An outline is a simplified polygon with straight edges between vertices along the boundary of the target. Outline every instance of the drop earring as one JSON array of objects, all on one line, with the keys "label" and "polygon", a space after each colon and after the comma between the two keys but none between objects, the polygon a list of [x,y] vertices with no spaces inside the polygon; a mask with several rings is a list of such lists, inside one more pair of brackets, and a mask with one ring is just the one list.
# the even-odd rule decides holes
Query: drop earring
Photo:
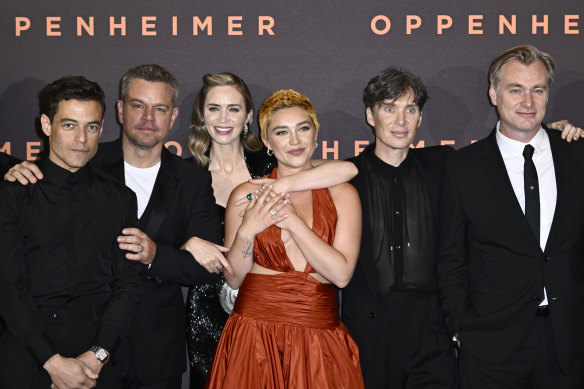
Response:
[{"label": "drop earring", "polygon": [[204,130],[205,130],[206,132],[207,128],[205,121],[203,121],[205,120],[201,121],[201,125]]},{"label": "drop earring", "polygon": [[243,128],[243,138],[244,140],[247,139],[248,135],[248,126],[246,123]]},{"label": "drop earring", "polygon": [[273,156],[273,153],[271,149],[269,148],[267,148],[267,155],[269,156]]}]

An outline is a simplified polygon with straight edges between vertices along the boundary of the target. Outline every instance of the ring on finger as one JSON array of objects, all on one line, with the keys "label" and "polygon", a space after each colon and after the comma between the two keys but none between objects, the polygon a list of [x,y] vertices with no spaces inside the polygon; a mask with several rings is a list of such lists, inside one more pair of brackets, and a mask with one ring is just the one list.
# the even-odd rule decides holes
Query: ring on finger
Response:
[{"label": "ring on finger", "polygon": [[139,250],[134,253],[139,254],[143,252],[143,245],[141,244],[136,244],[139,246]]},{"label": "ring on finger", "polygon": [[272,217],[276,217],[278,213],[276,210],[272,209],[270,209],[269,213],[270,213]]},{"label": "ring on finger", "polygon": [[252,193],[248,193],[246,197],[248,201],[251,201],[252,199]]},{"label": "ring on finger", "polygon": [[216,265],[215,263],[215,267],[217,270],[221,270],[223,266],[222,265],[221,263],[217,263]]}]

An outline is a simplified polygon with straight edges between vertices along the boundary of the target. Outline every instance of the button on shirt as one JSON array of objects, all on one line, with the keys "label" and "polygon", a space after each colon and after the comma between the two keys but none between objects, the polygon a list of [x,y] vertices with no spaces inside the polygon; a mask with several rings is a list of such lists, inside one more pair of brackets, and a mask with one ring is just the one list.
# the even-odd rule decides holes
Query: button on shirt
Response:
[{"label": "button on shirt", "polygon": [[8,183],[0,183],[0,245],[2,252],[0,259],[0,315],[15,338],[28,348],[41,366],[50,357],[58,352],[43,330],[42,313],[53,308],[83,305],[83,301],[107,301],[101,327],[92,341],[106,349],[111,349],[121,334],[128,329],[141,295],[140,264],[125,259],[125,253],[118,248],[116,237],[123,228],[137,226],[135,195],[121,184],[92,171],[86,166],[73,173],[58,166],[46,158],[38,163],[45,177],[36,184],[24,185]]},{"label": "button on shirt", "polygon": [[[540,198],[540,235],[539,240],[542,251],[544,251],[551,227],[556,205],[557,193],[555,172],[548,134],[541,127],[535,137],[529,143],[536,149],[532,158],[536,168],[538,177]],[[497,126],[496,140],[505,164],[507,172],[515,194],[524,214],[525,212],[524,167],[524,162],[523,151],[526,144],[509,138],[500,133],[500,122]],[[544,289],[544,300],[540,305],[548,305],[547,296]]]}]

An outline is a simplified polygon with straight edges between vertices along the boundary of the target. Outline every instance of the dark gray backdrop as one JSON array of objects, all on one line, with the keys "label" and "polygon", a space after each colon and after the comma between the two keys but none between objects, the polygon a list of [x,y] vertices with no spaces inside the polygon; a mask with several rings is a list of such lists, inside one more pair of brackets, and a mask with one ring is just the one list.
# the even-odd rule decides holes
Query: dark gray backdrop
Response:
[{"label": "dark gray backdrop", "polygon": [[[355,154],[355,140],[371,141],[372,135],[364,120],[361,92],[367,81],[387,65],[398,65],[420,75],[428,87],[430,99],[424,111],[424,120],[416,142],[432,145],[451,140],[459,147],[485,136],[496,122],[496,116],[487,99],[487,70],[492,57],[512,46],[529,43],[552,54],[558,63],[558,75],[552,91],[546,119],[567,118],[581,126],[584,122],[584,38],[584,4],[581,0],[535,1],[401,1],[267,0],[213,1],[209,0],[141,1],[3,1],[0,5],[0,37],[3,58],[0,65],[0,149],[21,158],[27,158],[27,147],[39,148],[29,142],[39,142],[37,93],[46,83],[66,74],[80,74],[99,82],[106,92],[108,106],[103,140],[114,140],[119,134],[115,113],[119,79],[125,70],[137,64],[156,62],[170,69],[181,83],[180,114],[169,139],[183,145],[188,130],[192,106],[204,73],[230,71],[240,75],[250,86],[257,108],[272,91],[292,87],[312,98],[322,125],[321,139],[331,149],[338,140],[338,157],[345,158]],[[205,30],[193,35],[193,16],[213,18],[213,33],[210,37]],[[391,21],[391,29],[384,36],[372,32],[371,19],[382,14]],[[88,20],[94,16],[95,36],[77,36],[77,16]],[[274,20],[273,35],[258,35],[258,16],[271,16]],[[509,19],[516,14],[516,33],[499,34],[499,14]],[[227,16],[241,16],[243,36],[228,35]],[[142,17],[156,16],[156,36],[142,36]],[[126,16],[126,35],[110,36],[110,16],[118,23]],[[469,34],[469,15],[482,15],[482,34]],[[60,17],[60,36],[47,36],[47,17]],[[437,15],[449,15],[453,26],[437,34]],[[417,15],[422,25],[407,35],[407,15]],[[16,17],[29,18],[30,28],[16,36]],[[540,23],[547,16],[547,34],[541,26],[533,33],[533,14]],[[172,16],[177,16],[177,36],[172,35]],[[322,157],[322,142],[315,156]]]},{"label": "dark gray backdrop", "polygon": [[[115,114],[119,78],[130,67],[144,63],[159,63],[173,72],[181,84],[180,115],[168,140],[183,144],[188,131],[192,107],[203,74],[230,71],[242,77],[250,87],[257,107],[274,90],[293,87],[310,97],[315,105],[322,127],[317,157],[322,157],[323,143],[330,148],[338,141],[338,157],[345,158],[355,154],[355,141],[370,141],[373,135],[364,120],[361,92],[368,80],[388,65],[402,66],[423,77],[430,94],[416,144],[434,145],[451,140],[459,148],[485,136],[498,119],[487,98],[487,72],[491,59],[510,46],[529,43],[551,53],[558,63],[558,74],[548,107],[547,119],[567,118],[581,126],[584,122],[584,4],[582,0],[533,1],[377,0],[352,1],[266,0],[197,0],[141,1],[35,0],[23,1],[3,0],[0,4],[0,149],[21,158],[28,158],[27,147],[39,148],[37,92],[47,83],[65,74],[79,74],[99,82],[106,92],[108,108],[102,140],[112,140],[120,136]],[[213,18],[213,36],[204,31],[193,37],[193,16]],[[391,21],[391,28],[385,36],[372,33],[371,20],[377,15],[383,15]],[[77,16],[88,20],[94,16],[95,34],[77,36]],[[271,16],[274,20],[273,35],[258,36],[258,16]],[[242,16],[242,36],[227,35],[227,16]],[[516,33],[499,34],[499,14],[509,19],[516,14]],[[142,36],[141,18],[155,15],[157,36]],[[124,15],[126,19],[126,35],[109,36],[111,16],[118,24]],[[482,15],[482,34],[469,34],[469,15]],[[47,36],[47,17],[60,17],[60,36]],[[441,34],[436,33],[438,14],[452,17],[452,26]],[[28,18],[31,27],[16,37],[16,17]],[[418,15],[423,24],[407,34],[407,15]],[[541,27],[533,34],[533,15],[542,22],[547,14],[547,34]],[[172,16],[177,16],[177,36],[172,35]],[[566,26],[566,15],[571,15],[573,26]]]}]

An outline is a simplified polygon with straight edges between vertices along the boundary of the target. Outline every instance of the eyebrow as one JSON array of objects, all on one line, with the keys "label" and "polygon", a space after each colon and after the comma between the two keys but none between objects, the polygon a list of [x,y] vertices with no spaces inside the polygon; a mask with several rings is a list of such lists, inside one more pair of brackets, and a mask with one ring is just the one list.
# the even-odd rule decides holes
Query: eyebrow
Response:
[{"label": "eyebrow", "polygon": [[[137,102],[142,104],[147,105],[145,102],[138,98],[132,98],[128,101],[133,102]],[[157,107],[158,107],[162,106],[168,108],[170,107],[170,105],[163,103],[157,103],[152,106]]]},{"label": "eyebrow", "polygon": [[[313,124],[309,121],[303,121],[296,124],[295,127],[298,127],[306,124],[311,125]],[[279,126],[275,127],[271,130],[272,132],[281,129],[287,129],[290,127],[288,126]]]},{"label": "eyebrow", "polygon": [[[79,121],[75,119],[67,118],[63,118],[58,122],[61,123],[68,122],[72,122],[78,124],[79,124]],[[96,124],[101,125],[102,121],[98,120],[94,120],[86,123],[89,124]]]},{"label": "eyebrow", "polygon": [[[236,104],[227,104],[228,107],[240,107],[243,105],[239,104],[235,103]],[[215,103],[210,103],[206,105],[209,106],[215,106],[219,107],[222,105]]]}]

